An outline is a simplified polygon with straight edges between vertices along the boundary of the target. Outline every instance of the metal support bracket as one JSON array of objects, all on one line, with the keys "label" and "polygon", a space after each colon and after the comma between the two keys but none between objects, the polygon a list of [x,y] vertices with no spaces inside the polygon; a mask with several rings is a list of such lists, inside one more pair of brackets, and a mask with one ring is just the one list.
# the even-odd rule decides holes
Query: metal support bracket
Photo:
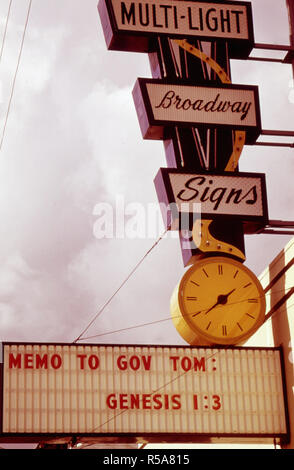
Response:
[{"label": "metal support bracket", "polygon": [[[294,131],[271,130],[270,130],[261,130],[261,135],[271,136],[288,137],[294,137]],[[253,145],[265,146],[282,147],[287,147],[294,148],[294,142],[257,142]]]},{"label": "metal support bracket", "polygon": [[254,45],[254,49],[267,50],[275,51],[286,52],[286,55],[282,58],[277,58],[257,57],[253,57],[249,56],[247,60],[256,61],[276,62],[277,63],[292,64],[292,63],[294,59],[294,48],[290,45],[279,45],[271,44],[255,43]]},{"label": "metal support bracket", "polygon": [[294,221],[269,220],[268,224],[265,228],[258,232],[258,234],[266,234],[287,235],[294,235]]}]

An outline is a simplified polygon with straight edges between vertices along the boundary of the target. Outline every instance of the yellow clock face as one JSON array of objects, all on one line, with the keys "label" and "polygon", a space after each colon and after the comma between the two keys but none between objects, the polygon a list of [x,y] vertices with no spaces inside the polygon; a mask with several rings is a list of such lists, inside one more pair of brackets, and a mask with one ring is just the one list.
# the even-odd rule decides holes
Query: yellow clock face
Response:
[{"label": "yellow clock face", "polygon": [[255,274],[242,264],[232,259],[224,257],[210,257],[202,260],[194,264],[184,275],[172,298],[171,309],[173,320],[176,327],[185,340],[191,344],[214,344],[233,345],[243,342],[253,334],[263,323],[265,314],[265,296],[261,285]]}]

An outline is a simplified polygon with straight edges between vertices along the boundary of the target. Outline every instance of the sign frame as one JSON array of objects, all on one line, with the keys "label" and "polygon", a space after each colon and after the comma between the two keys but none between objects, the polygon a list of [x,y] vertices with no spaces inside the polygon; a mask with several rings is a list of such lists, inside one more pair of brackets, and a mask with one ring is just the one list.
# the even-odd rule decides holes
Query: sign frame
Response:
[{"label": "sign frame", "polygon": [[[260,350],[279,351],[281,371],[282,389],[285,414],[285,419],[286,433],[264,433],[260,434],[254,433],[181,433],[162,433],[158,432],[134,433],[129,432],[107,433],[70,432],[64,433],[3,433],[4,401],[3,397],[4,379],[4,363],[0,363],[0,442],[37,442],[48,439],[59,443],[66,442],[77,436],[80,442],[86,441],[90,438],[100,442],[137,442],[143,439],[149,442],[175,442],[175,437],[178,442],[192,443],[227,442],[240,442],[244,439],[248,442],[272,442],[273,438],[281,442],[285,443],[289,442],[290,434],[287,395],[287,389],[285,379],[285,369],[283,349],[281,346],[275,347],[252,347],[234,346],[224,349],[228,350]],[[77,346],[123,347],[142,348],[146,347],[155,348],[172,348],[202,350],[224,350],[223,347],[217,345],[212,347],[207,346],[173,345],[141,344],[103,344],[81,343],[75,344],[71,343],[11,342],[3,342],[0,346],[2,353],[2,357],[4,362],[4,347],[7,345],[25,345],[32,346],[36,345],[57,346]]]},{"label": "sign frame", "polygon": [[[250,215],[226,214],[221,213],[203,212],[197,217],[212,220],[238,220],[242,222],[245,234],[254,234],[267,225],[269,220],[268,215],[268,210],[265,173],[239,172],[196,171],[195,169],[188,169],[160,168],[154,179],[154,183],[158,197],[159,203],[167,207],[172,204],[173,210],[168,210],[163,214],[163,218],[166,228],[172,225],[172,229],[178,229],[179,222],[175,221],[180,218],[181,211],[175,210],[176,204],[176,200],[169,175],[172,174],[209,177],[215,177],[252,178],[259,178],[261,185],[261,199],[263,215],[258,216]],[[191,221],[194,216],[190,211],[185,213],[189,215]],[[201,204],[197,200],[196,204]]]},{"label": "sign frame", "polygon": [[[215,40],[224,42],[228,41],[230,58],[243,59],[247,59],[251,52],[254,46],[254,34],[252,8],[251,3],[246,1],[214,0],[216,1],[204,0],[201,3],[236,7],[241,6],[246,8],[247,17],[248,39],[234,38],[228,38],[220,36],[214,36],[203,34],[187,34],[187,32],[178,33],[174,33],[167,31],[143,31],[145,32],[120,29],[116,19],[112,2],[116,0],[99,0],[98,8],[107,48],[110,50],[136,52],[152,52],[156,49],[154,39],[157,37],[168,37],[176,39],[181,39],[211,41]],[[192,4],[196,2],[190,0]]]},{"label": "sign frame", "polygon": [[[261,119],[258,88],[257,86],[230,84],[214,84],[208,83],[197,84],[192,80],[184,80],[154,79],[138,78],[133,89],[133,97],[141,130],[144,139],[159,140],[164,140],[169,139],[175,126],[183,128],[189,128],[194,127],[207,129],[208,128],[221,128],[246,131],[246,144],[253,144],[261,133]],[[155,119],[149,94],[147,88],[148,84],[155,85],[196,88],[232,90],[249,91],[253,93],[254,99],[256,124],[251,126],[245,125],[241,123],[231,124],[210,123],[193,121],[189,120],[185,121]]]}]

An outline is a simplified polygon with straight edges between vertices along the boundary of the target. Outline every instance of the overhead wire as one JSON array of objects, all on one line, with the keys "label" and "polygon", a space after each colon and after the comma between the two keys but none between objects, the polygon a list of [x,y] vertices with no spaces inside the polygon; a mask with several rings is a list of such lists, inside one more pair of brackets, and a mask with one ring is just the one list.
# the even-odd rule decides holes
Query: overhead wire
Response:
[{"label": "overhead wire", "polygon": [[0,52],[0,64],[2,57],[4,48],[6,37],[6,36],[8,25],[10,14],[12,4],[12,0],[10,0],[7,14],[6,19],[4,30],[1,47]]},{"label": "overhead wire", "polygon": [[[126,331],[156,324],[168,321],[173,318],[170,316],[157,320],[153,321],[122,328],[115,330],[84,337],[80,337],[79,341],[87,340],[96,338]],[[281,292],[290,291],[286,296],[285,301],[289,300],[289,297],[293,294],[294,286],[288,287],[290,288],[276,290],[266,293],[265,296],[267,296]],[[267,315],[266,314],[264,323],[271,317],[277,313],[275,309],[270,315],[271,310]],[[242,300],[235,302],[228,303],[227,305],[235,305],[247,301],[247,300]],[[293,303],[286,308],[291,308],[294,304]],[[200,310],[204,312],[207,308]]]},{"label": "overhead wire", "polygon": [[10,112],[15,86],[19,68],[20,63],[23,50],[25,38],[29,20],[31,9],[32,4],[32,0],[29,0],[28,9],[27,11],[25,23],[22,36],[20,48],[18,56],[16,68],[13,79],[9,101],[5,118],[2,134],[0,142],[0,152],[2,149],[3,143],[6,131],[6,129]]},{"label": "overhead wire", "polygon": [[146,258],[162,239],[168,231],[168,227],[151,247],[137,263],[135,266],[128,275],[114,292],[103,305],[90,321],[84,329],[80,334],[73,342],[74,343],[75,343],[80,340],[85,333],[96,320],[103,312],[113,299],[127,282],[136,271],[142,263]]}]

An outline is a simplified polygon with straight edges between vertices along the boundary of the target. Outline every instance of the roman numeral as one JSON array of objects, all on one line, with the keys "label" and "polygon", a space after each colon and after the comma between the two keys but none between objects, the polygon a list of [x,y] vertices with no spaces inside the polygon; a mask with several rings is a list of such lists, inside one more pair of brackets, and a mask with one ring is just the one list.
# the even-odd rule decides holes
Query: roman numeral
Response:
[{"label": "roman numeral", "polygon": [[201,311],[199,311],[195,313],[191,316],[194,317],[200,314],[201,313],[203,312]]},{"label": "roman numeral", "polygon": [[188,296],[187,298],[186,296],[186,299],[192,301],[196,301],[197,299],[197,297],[192,297]]},{"label": "roman numeral", "polygon": [[206,329],[207,330],[208,330],[211,324],[211,321],[210,321],[207,326]]},{"label": "roman numeral", "polygon": [[252,285],[252,282],[249,283],[244,286],[243,287],[243,288],[247,288],[248,286]]},{"label": "roman numeral", "polygon": [[256,318],[252,315],[248,313],[246,313],[246,315],[253,319],[254,319]]},{"label": "roman numeral", "polygon": [[219,275],[223,275],[223,266],[222,265],[218,265],[218,273]]}]

